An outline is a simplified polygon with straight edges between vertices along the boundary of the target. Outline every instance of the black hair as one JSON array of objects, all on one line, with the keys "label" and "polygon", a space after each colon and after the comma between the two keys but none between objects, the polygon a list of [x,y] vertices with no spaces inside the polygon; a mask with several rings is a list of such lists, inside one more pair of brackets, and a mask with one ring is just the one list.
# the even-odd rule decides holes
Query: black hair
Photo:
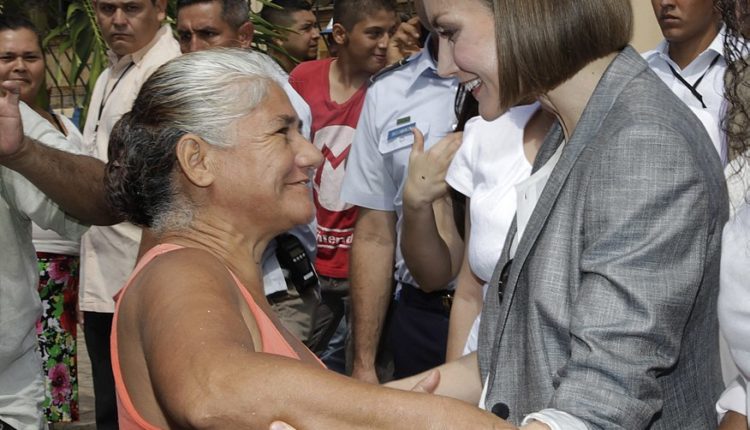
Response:
[{"label": "black hair", "polygon": [[42,51],[42,35],[33,23],[26,17],[20,15],[0,14],[0,32],[10,30],[28,29],[36,35],[38,47]]},{"label": "black hair", "polygon": [[[312,11],[312,6],[308,0],[273,0],[265,5],[261,11],[260,16],[265,20],[273,24],[281,26],[289,26],[292,22],[290,15],[293,13],[300,11]],[[273,6],[275,6],[281,7],[279,8]]]},{"label": "black hair", "polygon": [[209,3],[217,2],[221,4],[222,8],[221,18],[236,30],[245,23],[249,21],[249,11],[248,0],[177,0],[177,12],[184,7],[196,4]]},{"label": "black hair", "polygon": [[339,23],[347,30],[351,30],[358,22],[362,21],[365,17],[381,10],[385,10],[391,12],[396,12],[396,4],[395,0],[336,0],[333,9],[333,23]]},{"label": "black hair", "polygon": [[722,127],[726,135],[730,158],[749,155],[750,145],[750,63],[748,59],[748,35],[750,28],[750,14],[746,2],[734,0],[716,0],[717,7],[722,15],[722,19],[726,26],[726,33],[724,41],[724,51],[727,68],[725,75],[725,98],[728,102],[726,112],[722,122]]}]

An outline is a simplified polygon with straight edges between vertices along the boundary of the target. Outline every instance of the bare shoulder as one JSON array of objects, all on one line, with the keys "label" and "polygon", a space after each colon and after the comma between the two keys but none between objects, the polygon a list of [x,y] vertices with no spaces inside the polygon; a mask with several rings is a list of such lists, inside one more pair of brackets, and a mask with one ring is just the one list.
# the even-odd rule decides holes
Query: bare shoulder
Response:
[{"label": "bare shoulder", "polygon": [[136,316],[138,320],[144,322],[152,318],[162,320],[173,319],[174,323],[211,311],[226,315],[231,312],[236,312],[237,304],[236,286],[230,272],[220,259],[206,251],[192,248],[184,248],[162,254],[152,260],[133,280],[127,295],[123,297],[123,317]]}]

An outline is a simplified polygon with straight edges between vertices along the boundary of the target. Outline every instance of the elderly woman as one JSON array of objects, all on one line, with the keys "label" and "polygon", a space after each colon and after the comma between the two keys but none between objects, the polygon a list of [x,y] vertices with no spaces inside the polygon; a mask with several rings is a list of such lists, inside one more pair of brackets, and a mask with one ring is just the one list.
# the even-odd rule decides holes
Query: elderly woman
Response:
[{"label": "elderly woman", "polygon": [[273,82],[256,55],[239,50],[211,50],[185,55],[160,67],[142,87],[131,112],[122,117],[112,134],[106,180],[111,202],[133,222],[152,229],[161,242],[142,257],[118,299],[112,334],[112,352],[121,428],[266,428],[277,418],[300,428],[367,428],[400,429],[429,428],[440,422],[455,428],[506,428],[501,420],[464,402],[359,383],[324,369],[314,355],[284,329],[264,299],[259,262],[268,240],[295,225],[308,222],[314,213],[307,183],[311,170],[321,163],[322,155],[299,134],[300,123],[282,89]]},{"label": "elderly woman", "polygon": [[[470,380],[477,395],[484,384],[481,404],[531,428],[707,429],[716,425],[713,403],[721,390],[716,313],[721,227],[727,217],[727,199],[720,162],[707,135],[694,115],[664,87],[637,53],[627,45],[631,34],[632,12],[629,0],[424,0],[432,26],[441,36],[439,72],[456,76],[477,98],[481,115],[489,121],[532,96],[558,120],[542,146],[529,181],[517,190],[522,199],[487,294],[479,336],[479,377]],[[446,368],[440,386],[455,380]]]}]

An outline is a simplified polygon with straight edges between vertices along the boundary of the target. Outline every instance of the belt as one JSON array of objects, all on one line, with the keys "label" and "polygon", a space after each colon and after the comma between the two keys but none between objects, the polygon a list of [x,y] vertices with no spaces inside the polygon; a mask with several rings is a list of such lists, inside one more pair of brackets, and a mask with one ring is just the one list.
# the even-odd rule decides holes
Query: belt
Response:
[{"label": "belt", "polygon": [[453,300],[454,292],[446,289],[432,292],[426,292],[411,284],[400,282],[401,289],[396,299],[400,304],[424,310],[433,311],[443,313],[446,317],[450,316],[450,313]]}]

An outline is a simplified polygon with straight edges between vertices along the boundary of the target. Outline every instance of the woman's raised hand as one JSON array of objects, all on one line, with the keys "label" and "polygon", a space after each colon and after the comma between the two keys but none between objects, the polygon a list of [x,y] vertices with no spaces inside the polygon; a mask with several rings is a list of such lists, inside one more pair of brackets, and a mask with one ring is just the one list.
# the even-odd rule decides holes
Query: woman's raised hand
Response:
[{"label": "woman's raised hand", "polygon": [[456,152],[460,146],[463,134],[462,132],[452,133],[446,136],[428,150],[424,151],[424,135],[415,127],[412,131],[414,135],[414,142],[409,159],[408,175],[403,195],[404,205],[417,208],[432,204],[437,199],[447,194],[448,188],[445,178],[447,170]]}]

